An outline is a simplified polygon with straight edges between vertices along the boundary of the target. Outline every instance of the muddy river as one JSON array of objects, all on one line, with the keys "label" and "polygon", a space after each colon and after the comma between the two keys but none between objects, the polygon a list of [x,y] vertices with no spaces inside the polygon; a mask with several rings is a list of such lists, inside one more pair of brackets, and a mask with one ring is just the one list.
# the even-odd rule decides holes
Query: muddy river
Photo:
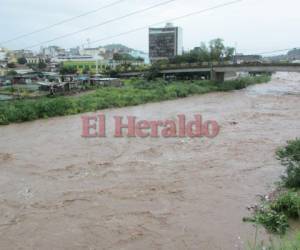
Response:
[{"label": "muddy river", "polygon": [[[174,249],[221,250],[244,249],[246,243],[254,241],[255,229],[251,224],[243,223],[242,218],[249,215],[248,207],[258,202],[258,195],[272,191],[274,183],[282,173],[283,169],[275,157],[275,150],[287,141],[300,135],[300,74],[283,73],[274,75],[271,83],[253,86],[245,90],[226,93],[214,93],[177,100],[119,109],[104,110],[108,121],[115,115],[133,115],[141,119],[175,119],[178,114],[184,114],[188,117],[201,113],[205,120],[216,120],[221,126],[220,134],[215,139],[183,138],[113,138],[113,137],[85,139],[81,137],[81,116],[79,115],[37,121],[0,127],[0,249],[56,249],[72,250],[83,249],[95,250],[102,249]],[[261,229],[260,237],[267,238],[265,232]],[[114,129],[108,124],[108,130]]]}]

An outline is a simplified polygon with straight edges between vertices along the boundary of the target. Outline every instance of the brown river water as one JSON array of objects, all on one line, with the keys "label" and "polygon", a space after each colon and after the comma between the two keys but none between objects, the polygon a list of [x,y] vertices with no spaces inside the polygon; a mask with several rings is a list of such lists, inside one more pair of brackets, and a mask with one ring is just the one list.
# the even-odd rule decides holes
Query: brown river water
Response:
[{"label": "brown river water", "polygon": [[[141,119],[175,119],[178,114],[186,114],[189,118],[196,114],[202,114],[205,120],[214,119],[221,125],[220,133],[215,139],[163,138],[125,138],[119,139],[114,137],[86,139],[81,137],[81,115],[56,118],[0,127],[0,250],[21,249],[69,250],[86,249],[90,250],[103,249],[178,249],[225,250],[244,249],[248,241],[253,242],[255,235],[255,229],[251,224],[243,223],[242,218],[249,215],[248,207],[258,202],[258,196],[272,191],[283,170],[275,156],[276,149],[287,141],[300,135],[300,75],[289,73],[275,74],[271,83],[253,86],[244,90],[225,93],[215,93],[159,103],[154,103],[133,107],[107,110],[103,111],[109,121],[115,115],[134,115]],[[260,232],[260,238],[269,238],[262,228]]]}]

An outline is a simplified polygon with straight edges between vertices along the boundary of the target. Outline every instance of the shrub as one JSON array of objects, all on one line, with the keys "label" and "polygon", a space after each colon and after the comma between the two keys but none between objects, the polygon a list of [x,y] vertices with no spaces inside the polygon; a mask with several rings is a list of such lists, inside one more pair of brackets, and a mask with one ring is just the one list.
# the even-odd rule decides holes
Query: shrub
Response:
[{"label": "shrub", "polygon": [[283,213],[278,213],[275,211],[267,207],[261,209],[259,209],[252,218],[244,218],[244,221],[248,222],[252,222],[254,223],[263,225],[269,232],[279,234],[285,234],[289,226],[287,216]]},{"label": "shrub", "polygon": [[288,162],[286,165],[286,175],[284,176],[282,176],[282,182],[285,187],[290,188],[300,188],[300,163],[296,162]]},{"label": "shrub", "polygon": [[289,191],[282,194],[281,194],[272,202],[270,206],[272,210],[276,211],[278,213],[283,213],[289,218],[299,218],[300,208],[300,198],[297,192]]},{"label": "shrub", "polygon": [[0,111],[1,112],[0,117],[0,125],[8,125],[9,123],[9,122],[6,115],[5,115],[3,111],[3,113]]},{"label": "shrub", "polygon": [[281,148],[277,151],[277,155],[280,160],[287,161],[285,160],[291,161],[300,162],[300,139],[294,139],[296,140],[288,141],[287,146]]},{"label": "shrub", "polygon": [[286,166],[286,169],[285,174],[282,178],[283,185],[289,188],[300,188],[300,139],[295,139],[297,140],[289,141],[286,147],[281,148],[277,151],[277,155],[278,157],[281,161],[282,165]]},{"label": "shrub", "polygon": [[258,213],[256,218],[259,223],[265,226],[265,228],[271,232],[279,234],[285,234],[287,229],[289,228],[288,220],[286,216],[282,213],[278,213],[273,210],[266,210],[268,211],[260,212]]}]

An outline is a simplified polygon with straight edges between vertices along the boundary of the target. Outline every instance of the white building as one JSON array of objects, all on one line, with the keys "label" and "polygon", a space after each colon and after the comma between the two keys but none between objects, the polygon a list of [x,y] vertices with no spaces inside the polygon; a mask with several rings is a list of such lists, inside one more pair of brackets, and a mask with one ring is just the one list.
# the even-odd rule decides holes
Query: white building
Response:
[{"label": "white building", "polygon": [[49,57],[51,58],[56,57],[60,54],[64,54],[65,52],[65,50],[57,46],[48,46],[50,47],[42,48],[41,49],[41,54],[44,56]]},{"label": "white building", "polygon": [[85,48],[81,50],[80,51],[80,55],[85,56],[94,56],[92,57],[98,56],[105,53],[106,51],[106,49],[104,48]]},{"label": "white building", "polygon": [[46,58],[41,57],[37,56],[32,56],[34,57],[26,57],[26,60],[28,64],[38,64],[40,62],[46,62]]}]

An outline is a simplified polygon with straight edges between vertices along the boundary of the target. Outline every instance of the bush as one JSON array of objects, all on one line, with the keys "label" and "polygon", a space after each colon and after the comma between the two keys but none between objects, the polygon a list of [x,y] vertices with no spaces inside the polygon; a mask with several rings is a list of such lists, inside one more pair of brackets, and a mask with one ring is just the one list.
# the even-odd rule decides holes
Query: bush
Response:
[{"label": "bush", "polygon": [[8,125],[9,123],[7,116],[4,114],[4,111],[3,113],[0,111],[1,112],[0,117],[0,125]]},{"label": "bush", "polygon": [[288,220],[285,214],[281,213],[277,213],[277,212],[271,209],[266,209],[268,210],[262,210],[257,213],[255,217],[255,221],[260,224],[264,226],[267,230],[273,233],[280,234],[285,234],[287,229],[289,228]]},{"label": "bush", "polygon": [[286,165],[286,175],[282,176],[282,182],[285,187],[290,188],[300,188],[300,163],[296,162],[288,162]]},{"label": "bush", "polygon": [[278,157],[281,161],[282,165],[286,166],[285,176],[282,176],[282,181],[283,185],[289,188],[300,188],[300,139],[295,139],[297,140],[289,141],[286,147],[281,148],[277,151],[277,155]]},{"label": "bush", "polygon": [[281,148],[277,151],[277,155],[280,160],[287,161],[285,160],[291,161],[300,162],[300,139],[294,139],[296,140],[288,141],[287,146]]},{"label": "bush", "polygon": [[278,213],[283,213],[289,218],[299,218],[300,212],[300,198],[297,192],[287,191],[289,192],[285,192],[279,196],[276,200],[272,202],[270,206],[272,210],[276,211]]},{"label": "bush", "polygon": [[[300,197],[298,189],[300,188],[300,139],[295,139],[297,140],[289,141],[287,146],[281,148],[277,151],[277,155],[283,165],[286,166],[286,175],[282,177],[282,182],[285,187],[289,189],[281,191],[270,201],[266,201],[263,205],[255,210],[253,216],[250,218],[245,218],[244,221],[252,222],[263,225],[268,231],[275,233],[284,234],[288,227],[288,219],[299,219],[300,215]],[[300,249],[298,248],[281,248],[284,249]],[[263,249],[259,245],[256,249]],[[272,247],[271,249],[276,249]]]},{"label": "bush", "polygon": [[272,211],[268,205],[261,208],[255,212],[254,216],[249,218],[249,217],[243,219],[244,222],[250,222],[264,226],[269,232],[284,235],[289,227],[288,220],[287,216],[283,213],[279,213],[273,210]]}]

